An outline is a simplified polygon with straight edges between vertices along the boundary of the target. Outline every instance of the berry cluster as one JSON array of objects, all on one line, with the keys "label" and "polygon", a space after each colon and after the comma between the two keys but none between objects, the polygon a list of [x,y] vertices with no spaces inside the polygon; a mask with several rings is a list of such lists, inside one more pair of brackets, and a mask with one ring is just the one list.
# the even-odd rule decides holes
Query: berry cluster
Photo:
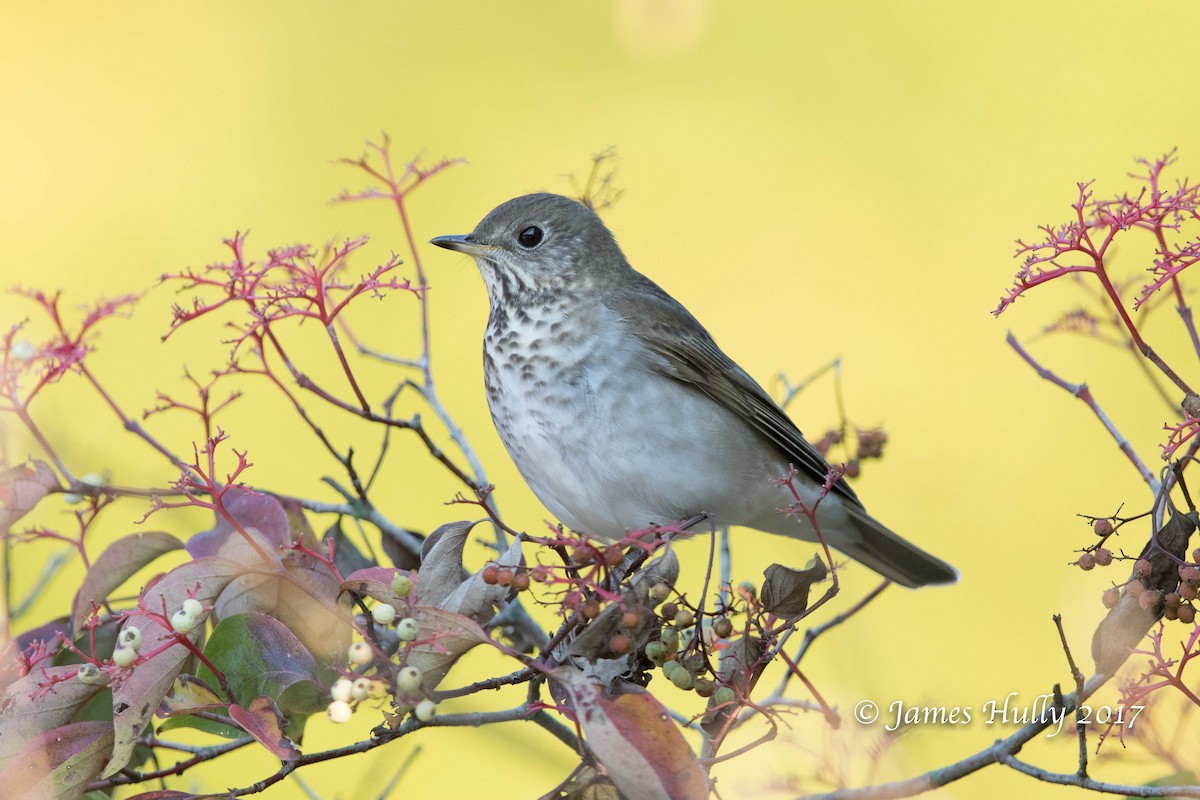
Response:
[{"label": "berry cluster", "polygon": [[[370,615],[375,641],[357,640],[348,647],[346,674],[332,685],[330,692],[331,701],[327,708],[329,719],[336,723],[348,723],[359,704],[372,699],[383,699],[389,682],[382,680],[394,671],[390,685],[394,687],[396,704],[403,712],[410,710],[417,719],[425,723],[435,717],[437,703],[424,695],[422,683],[423,675],[418,667],[402,663],[412,646],[421,640],[421,625],[414,616],[413,579],[399,571],[393,578],[390,587],[396,603],[380,602],[373,606]],[[397,669],[388,655],[402,650],[401,665]],[[381,630],[392,633],[387,643],[378,635]],[[368,624],[364,617],[361,623]]]}]

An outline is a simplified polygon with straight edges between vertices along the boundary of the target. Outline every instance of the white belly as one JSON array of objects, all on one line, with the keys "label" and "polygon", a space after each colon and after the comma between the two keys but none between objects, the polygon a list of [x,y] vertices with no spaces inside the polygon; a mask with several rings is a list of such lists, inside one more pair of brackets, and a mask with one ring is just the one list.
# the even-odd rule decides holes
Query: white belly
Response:
[{"label": "white belly", "polygon": [[[575,344],[564,342],[555,360],[566,368],[555,368],[547,358],[528,357],[499,366],[489,396],[493,419],[505,445],[531,489],[558,519],[573,529],[611,538],[654,524],[668,524],[702,513],[713,513],[717,524],[745,524],[803,536],[802,526],[784,520],[775,510],[792,502],[790,493],[768,482],[786,472],[787,466],[749,427],[721,405],[696,390],[653,372],[645,354],[608,343],[634,340],[601,334]],[[601,321],[613,333],[621,323],[610,311],[600,308]],[[512,341],[512,350],[530,356],[529,341]],[[556,350],[543,338],[536,352],[548,356]]]}]

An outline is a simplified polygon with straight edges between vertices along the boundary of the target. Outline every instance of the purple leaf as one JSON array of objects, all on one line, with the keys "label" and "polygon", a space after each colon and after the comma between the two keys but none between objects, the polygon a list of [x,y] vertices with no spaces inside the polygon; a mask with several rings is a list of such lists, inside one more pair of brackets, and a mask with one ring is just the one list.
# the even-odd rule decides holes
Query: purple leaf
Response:
[{"label": "purple leaf", "polygon": [[106,687],[102,685],[86,684],[72,677],[78,669],[78,665],[39,668],[11,684],[0,698],[0,771],[4,769],[19,751],[29,743],[50,731],[68,723],[85,704]]},{"label": "purple leaf", "polygon": [[[278,499],[270,495],[251,492],[237,487],[231,487],[224,498],[225,508],[242,529],[248,532],[252,527],[268,544],[268,552],[293,542],[288,513]],[[241,536],[226,518],[219,516],[213,529],[192,536],[187,543],[187,550],[195,558],[217,555],[231,535],[235,537]]]},{"label": "purple leaf", "polygon": [[113,741],[113,726],[107,721],[88,721],[72,723],[47,732],[26,744],[0,773],[0,786],[4,787],[5,796],[27,800],[72,800],[82,797],[88,785],[103,766]]},{"label": "purple leaf", "polygon": [[[111,777],[126,766],[142,730],[174,683],[176,677],[191,654],[190,650],[182,644],[177,644],[137,664],[125,673],[114,688],[113,702],[115,735],[113,755],[102,777]],[[160,614],[165,610],[168,615],[181,608],[184,600],[194,591],[194,597],[204,605],[211,605],[234,577],[246,571],[246,566],[222,558],[203,558],[182,565],[171,571],[145,590],[143,594],[146,607]],[[142,636],[142,654],[148,653],[176,635],[148,616],[138,614],[129,618],[125,624],[138,627]],[[200,626],[186,636],[194,643],[201,635],[204,626]]]},{"label": "purple leaf", "polygon": [[116,589],[140,570],[163,554],[183,547],[183,543],[170,534],[162,532],[147,532],[129,535],[113,543],[92,563],[74,599],[72,618],[72,630],[78,633],[90,615],[93,601],[99,605]]}]

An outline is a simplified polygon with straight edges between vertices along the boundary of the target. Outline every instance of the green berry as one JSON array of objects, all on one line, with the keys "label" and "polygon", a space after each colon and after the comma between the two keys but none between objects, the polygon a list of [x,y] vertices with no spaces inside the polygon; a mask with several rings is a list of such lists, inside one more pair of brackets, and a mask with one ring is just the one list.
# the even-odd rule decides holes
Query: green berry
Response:
[{"label": "green berry", "polygon": [[419,623],[414,618],[404,618],[397,623],[396,630],[398,636],[401,641],[410,642],[418,638],[420,631]]}]

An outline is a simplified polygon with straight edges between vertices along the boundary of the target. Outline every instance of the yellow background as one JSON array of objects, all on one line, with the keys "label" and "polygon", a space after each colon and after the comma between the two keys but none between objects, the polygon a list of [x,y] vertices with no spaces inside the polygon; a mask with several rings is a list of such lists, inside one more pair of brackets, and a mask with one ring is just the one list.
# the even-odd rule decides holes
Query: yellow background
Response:
[{"label": "yellow background", "polygon": [[[1101,195],[1124,190],[1132,159],[1180,148],[1179,176],[1200,165],[1200,110],[1193,79],[1199,7],[1183,2],[710,3],[619,2],[419,3],[6,3],[0,14],[0,284],[65,289],[68,306],[150,286],[160,274],[225,258],[219,239],[250,227],[249,251],[368,233],[374,241],[356,263],[363,271],[404,246],[398,224],[385,204],[329,207],[328,199],[363,180],[333,158],[360,155],[363,141],[388,131],[398,154],[468,158],[412,197],[418,237],[467,232],[495,203],[532,190],[570,191],[565,174],[584,175],[592,152],[618,147],[622,199],[606,216],[631,261],[686,304],[746,369],[766,384],[780,369],[797,378],[841,355],[851,419],[885,426],[891,438],[884,462],[868,464],[858,490],[876,516],[961,568],[959,586],[914,592],[892,589],[864,615],[817,647],[804,670],[846,717],[847,748],[876,741],[847,716],[857,699],[975,707],[1016,690],[1028,699],[1069,678],[1050,615],[1063,612],[1073,648],[1084,664],[1102,589],[1123,570],[1082,574],[1065,566],[1091,535],[1074,514],[1144,508],[1148,495],[1084,406],[1033,375],[1002,342],[1009,325],[1027,337],[1081,296],[1066,286],[1048,286],[996,321],[989,313],[1016,268],[1011,241],[1068,218],[1076,181],[1097,178]],[[324,798],[373,796],[416,742],[425,745],[396,795],[526,797],[548,789],[571,768],[571,754],[529,724],[473,731],[440,730],[301,774]],[[435,372],[443,398],[480,451],[511,524],[535,531],[545,515],[509,462],[487,418],[479,354],[487,298],[470,260],[426,247],[432,294]],[[151,289],[133,318],[107,324],[93,365],[132,413],[151,406],[155,389],[178,391],[182,363],[199,373],[221,364],[215,326],[186,331],[162,345],[172,290]],[[53,388],[33,409],[77,474],[96,470],[119,482],[161,485],[174,476],[74,380]],[[253,483],[331,499],[318,479],[335,468],[261,384],[224,420],[237,445],[251,451]],[[1164,412],[1123,353],[1067,338],[1036,343],[1037,353],[1070,380],[1086,380],[1153,467]],[[723,797],[761,796],[789,775],[806,775],[826,742],[820,721],[798,717],[794,731],[717,771]],[[423,531],[468,512],[442,505],[457,487],[402,436],[389,465],[385,512]],[[978,724],[917,729],[890,750],[874,779],[907,777],[970,754],[1013,730]],[[362,332],[381,348],[414,354],[416,304],[398,292],[369,309]],[[942,792],[946,798],[1071,795],[995,766]],[[812,547],[741,531],[734,571],[753,581],[770,562],[804,563]],[[264,751],[244,752],[235,763],[194,770],[180,784],[213,789],[256,781],[274,769]],[[836,419],[827,380],[791,407],[801,427],[814,438]],[[1146,331],[1192,377],[1173,312],[1164,308]],[[1057,772],[1074,770],[1074,740],[1065,735],[1026,754]],[[1134,760],[1096,769],[1101,778],[1139,782],[1159,777],[1163,769]],[[67,573],[19,629],[58,613],[77,573]],[[23,550],[13,592],[24,594],[51,546]],[[342,440],[369,449],[374,434],[322,410],[322,419]],[[348,741],[353,732],[313,720],[305,750]],[[163,418],[152,425],[179,452],[197,435],[184,421]],[[849,569],[841,608],[875,583],[864,569]],[[128,503],[97,541],[129,531],[142,510]],[[10,455],[19,460],[33,446],[8,424]],[[0,320],[32,313],[19,299],[2,298]],[[395,376],[367,365],[376,399]],[[846,761],[846,780],[871,779],[860,756]],[[706,547],[685,547],[693,575]],[[517,695],[476,701],[497,708],[521,701]],[[265,798],[302,796],[287,782]],[[183,530],[200,517],[154,520]]]}]

